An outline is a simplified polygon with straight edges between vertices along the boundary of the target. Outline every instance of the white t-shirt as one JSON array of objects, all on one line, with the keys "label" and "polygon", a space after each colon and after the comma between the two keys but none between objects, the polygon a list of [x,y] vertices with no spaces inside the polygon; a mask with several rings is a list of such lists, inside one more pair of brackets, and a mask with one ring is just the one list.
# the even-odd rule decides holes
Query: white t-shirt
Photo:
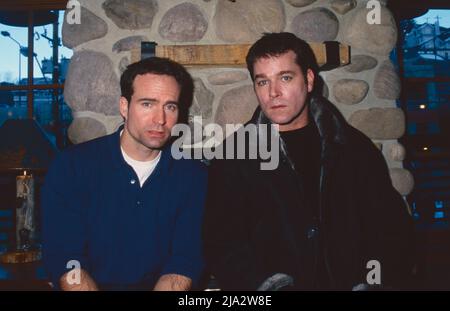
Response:
[{"label": "white t-shirt", "polygon": [[139,179],[140,184],[141,188],[142,186],[149,176],[151,175],[159,161],[161,157],[161,150],[158,154],[153,160],[147,161],[140,161],[133,159],[126,154],[126,153],[121,146],[121,151],[125,161],[133,168],[137,175]]}]

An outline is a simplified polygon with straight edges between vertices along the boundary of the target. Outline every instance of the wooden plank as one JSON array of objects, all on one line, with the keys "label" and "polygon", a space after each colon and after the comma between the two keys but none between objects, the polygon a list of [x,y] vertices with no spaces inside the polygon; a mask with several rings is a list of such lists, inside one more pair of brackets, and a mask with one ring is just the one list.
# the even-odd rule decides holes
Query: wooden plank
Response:
[{"label": "wooden plank", "polygon": [[350,46],[342,44],[341,43],[339,47],[340,63],[341,61],[340,66],[344,66],[350,64],[351,62],[351,51]]},{"label": "wooden plank", "polygon": [[[156,56],[169,58],[182,64],[188,67],[194,66],[207,67],[213,66],[218,67],[222,66],[229,67],[239,67],[246,66],[245,59],[251,44],[231,44],[227,45],[156,45]],[[326,45],[322,43],[309,43],[316,57],[317,63],[321,66],[327,63]],[[340,67],[350,63],[350,47],[346,45],[340,44],[339,50]],[[135,49],[131,51],[131,62],[138,62],[141,58],[140,49]]]},{"label": "wooden plank", "polygon": [[156,56],[169,58],[187,66],[245,66],[245,58],[251,45],[249,44],[241,44],[239,45],[235,45],[190,45],[178,46],[174,45],[156,46]]}]

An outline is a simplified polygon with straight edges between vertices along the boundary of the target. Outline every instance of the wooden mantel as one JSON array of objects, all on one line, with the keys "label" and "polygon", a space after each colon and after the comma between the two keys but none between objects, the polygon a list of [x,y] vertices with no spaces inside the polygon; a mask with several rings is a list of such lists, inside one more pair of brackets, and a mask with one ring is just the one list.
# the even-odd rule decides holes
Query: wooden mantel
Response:
[{"label": "wooden mantel", "polygon": [[[156,45],[155,50],[155,56],[169,58],[188,67],[196,66],[205,67],[218,67],[222,66],[241,67],[246,65],[245,58],[249,49],[252,44],[219,44],[217,45]],[[335,42],[333,42],[334,49],[330,56],[330,45],[325,43],[309,43],[315,55],[319,66],[328,65],[333,57],[334,67],[344,66],[350,63],[350,47],[346,45]],[[131,63],[141,60],[141,49],[133,49],[131,52]]]}]

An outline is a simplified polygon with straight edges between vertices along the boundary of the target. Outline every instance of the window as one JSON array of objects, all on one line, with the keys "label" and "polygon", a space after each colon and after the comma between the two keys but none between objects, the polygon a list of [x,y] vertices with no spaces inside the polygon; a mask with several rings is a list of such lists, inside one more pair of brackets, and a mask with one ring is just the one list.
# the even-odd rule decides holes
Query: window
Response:
[{"label": "window", "polygon": [[[449,58],[450,50],[448,44],[450,36],[450,10],[434,10],[430,9],[425,15],[414,18],[400,20],[400,39],[394,60],[399,67],[402,80],[402,94],[398,103],[405,112],[407,123],[407,134],[400,140],[406,147],[408,156],[404,164],[413,173],[415,180],[415,189],[408,197],[411,206],[415,207],[415,219],[421,223],[433,224],[440,223],[448,223],[448,212],[445,208],[450,204],[450,142],[448,138],[450,134],[450,62]],[[435,213],[433,204],[428,203],[437,201],[442,208]]]},{"label": "window", "polygon": [[[35,1],[29,2],[21,0],[16,4],[0,5],[0,47],[2,54],[0,61],[0,126],[8,119],[19,119],[32,118],[37,121],[56,145],[61,148],[68,144],[67,129],[72,119],[70,109],[64,101],[63,94],[64,83],[67,70],[73,52],[61,45],[61,33],[64,15],[65,1]],[[14,10],[10,10],[9,6],[14,6]],[[39,9],[44,6],[45,10]]]}]

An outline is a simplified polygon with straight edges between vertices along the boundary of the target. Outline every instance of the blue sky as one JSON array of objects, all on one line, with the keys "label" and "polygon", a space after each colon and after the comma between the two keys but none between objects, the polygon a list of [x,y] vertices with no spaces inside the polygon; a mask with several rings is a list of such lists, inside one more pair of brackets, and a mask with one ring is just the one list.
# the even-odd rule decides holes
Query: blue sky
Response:
[{"label": "blue sky", "polygon": [[422,24],[426,22],[428,17],[428,22],[431,23],[435,23],[436,19],[436,16],[439,16],[439,20],[440,26],[450,28],[450,10],[429,10],[426,14],[419,17],[415,19],[418,24]]},{"label": "blue sky", "polygon": [[[19,75],[19,46],[9,38],[0,36],[0,48],[1,52],[0,65],[0,81],[17,82]],[[420,24],[425,23],[428,16],[428,22],[434,23],[436,19],[436,15],[440,17],[440,24],[441,26],[450,28],[450,10],[429,10],[426,14],[415,19]],[[0,31],[6,31],[10,32],[11,36],[18,41],[19,41],[22,46],[27,46],[27,29],[24,27],[12,27],[0,24]],[[35,40],[35,51],[38,55],[38,58],[41,63],[44,58],[50,58],[52,54],[52,50],[47,40],[41,37],[39,40]],[[47,30],[47,34],[50,38],[52,34],[52,25],[45,26],[35,27],[35,32],[42,34],[46,28]],[[64,47],[60,47],[60,58],[63,56],[69,58],[74,54],[71,50]],[[21,56],[22,78],[26,77],[27,59],[28,58]],[[42,76],[36,63],[34,60],[34,65],[35,77],[40,77]],[[61,10],[60,19],[60,26],[62,23],[63,17],[63,13]]]},{"label": "blue sky", "polygon": [[[0,49],[1,53],[0,64],[0,81],[17,82],[19,75],[19,47],[17,43],[13,42],[10,38],[0,35]],[[52,49],[47,39],[41,37],[37,40],[35,33],[34,45],[34,49],[40,63],[42,64],[42,60],[45,58],[49,59],[52,55]],[[26,27],[13,27],[1,24],[0,25],[0,31],[8,31],[14,39],[18,41],[23,46],[27,46],[28,44]],[[53,33],[53,26],[50,25],[35,27],[34,31],[40,35],[47,29],[47,36],[51,38]],[[21,66],[22,78],[27,77],[27,57],[21,56]],[[63,56],[69,58],[74,54],[70,49],[60,46],[59,53],[59,57]],[[34,65],[35,77],[43,77],[36,62],[34,59]],[[63,12],[61,11],[59,21],[61,26],[63,19]],[[52,75],[45,75],[50,78]]]}]

